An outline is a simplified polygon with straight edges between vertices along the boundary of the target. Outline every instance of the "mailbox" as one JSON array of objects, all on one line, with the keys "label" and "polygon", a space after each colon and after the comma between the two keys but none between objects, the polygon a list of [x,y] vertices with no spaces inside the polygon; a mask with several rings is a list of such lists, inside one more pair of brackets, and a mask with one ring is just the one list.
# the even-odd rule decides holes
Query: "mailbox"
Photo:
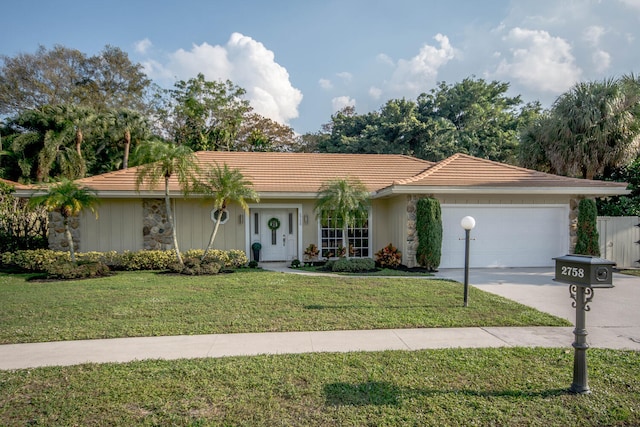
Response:
[{"label": "mailbox", "polygon": [[612,279],[614,262],[605,259],[583,255],[565,255],[565,256],[554,258],[556,262],[555,275],[555,281],[581,286],[596,288],[613,288]]}]

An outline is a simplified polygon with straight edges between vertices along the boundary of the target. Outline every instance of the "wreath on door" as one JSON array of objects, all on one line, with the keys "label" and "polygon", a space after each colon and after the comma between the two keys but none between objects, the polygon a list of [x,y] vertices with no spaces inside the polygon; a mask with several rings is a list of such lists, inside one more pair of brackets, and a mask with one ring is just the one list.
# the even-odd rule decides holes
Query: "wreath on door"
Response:
[{"label": "wreath on door", "polygon": [[269,220],[267,224],[270,230],[273,231],[274,231],[280,228],[281,223],[279,219],[274,217],[270,219]]}]

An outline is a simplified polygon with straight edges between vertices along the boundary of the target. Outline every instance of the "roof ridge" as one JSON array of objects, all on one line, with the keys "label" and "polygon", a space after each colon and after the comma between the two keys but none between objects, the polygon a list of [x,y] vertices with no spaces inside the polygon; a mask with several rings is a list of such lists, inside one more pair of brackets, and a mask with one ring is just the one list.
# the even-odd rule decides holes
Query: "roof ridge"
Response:
[{"label": "roof ridge", "polygon": [[425,178],[441,169],[450,163],[457,158],[460,153],[457,153],[434,164],[420,173],[412,177],[401,180],[394,181],[393,184],[397,184],[401,185],[403,184],[407,184],[418,181]]}]

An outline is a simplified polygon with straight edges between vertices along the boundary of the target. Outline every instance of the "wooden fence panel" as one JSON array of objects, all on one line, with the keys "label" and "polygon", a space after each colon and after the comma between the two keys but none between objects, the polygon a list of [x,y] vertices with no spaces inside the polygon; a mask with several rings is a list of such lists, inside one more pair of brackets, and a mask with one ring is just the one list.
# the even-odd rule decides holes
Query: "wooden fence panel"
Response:
[{"label": "wooden fence panel", "polygon": [[599,216],[597,221],[598,227],[601,257],[616,263],[618,268],[636,268],[640,267],[640,231],[640,217],[615,217]]}]

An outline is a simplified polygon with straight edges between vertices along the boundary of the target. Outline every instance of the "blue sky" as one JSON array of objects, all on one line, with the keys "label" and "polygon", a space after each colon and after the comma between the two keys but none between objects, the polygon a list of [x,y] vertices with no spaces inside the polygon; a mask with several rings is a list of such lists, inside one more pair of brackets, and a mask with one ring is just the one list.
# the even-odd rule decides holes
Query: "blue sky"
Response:
[{"label": "blue sky", "polygon": [[456,83],[469,76],[511,83],[511,95],[521,94],[524,101],[540,100],[545,107],[577,81],[602,79],[640,71],[640,0],[455,0],[441,1],[419,0],[228,0],[224,1],[106,0],[1,0],[3,16],[0,28],[0,54],[34,53],[39,45],[50,48],[57,43],[90,54],[99,53],[107,43],[127,51],[132,61],[142,63],[150,78],[162,86],[171,87],[176,80],[187,80],[202,71],[209,80],[229,79],[245,89],[255,111],[293,127],[298,133],[317,132],[338,108],[353,104],[359,114],[378,109],[390,98],[414,98],[436,86],[436,82]]}]

